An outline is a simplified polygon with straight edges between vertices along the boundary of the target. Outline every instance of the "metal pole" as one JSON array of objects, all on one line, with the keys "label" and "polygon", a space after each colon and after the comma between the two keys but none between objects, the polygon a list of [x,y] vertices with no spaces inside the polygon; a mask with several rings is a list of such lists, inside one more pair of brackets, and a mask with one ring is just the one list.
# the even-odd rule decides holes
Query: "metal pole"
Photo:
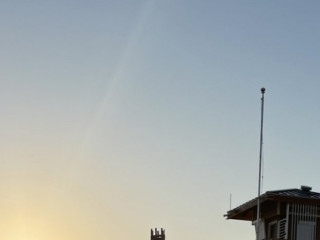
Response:
[{"label": "metal pole", "polygon": [[259,240],[260,232],[260,203],[261,185],[261,174],[262,158],[262,154],[263,136],[263,122],[264,104],[264,98],[265,88],[261,88],[262,97],[261,98],[261,120],[260,139],[260,145],[259,164],[259,172],[258,189],[257,208],[257,221],[256,219],[257,225],[257,234],[256,239]]}]

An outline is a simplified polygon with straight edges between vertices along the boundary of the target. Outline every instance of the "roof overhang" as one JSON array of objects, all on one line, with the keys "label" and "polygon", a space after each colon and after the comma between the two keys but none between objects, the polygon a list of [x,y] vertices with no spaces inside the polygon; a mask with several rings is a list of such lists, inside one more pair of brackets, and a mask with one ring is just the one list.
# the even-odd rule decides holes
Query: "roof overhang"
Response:
[{"label": "roof overhang", "polygon": [[[277,205],[274,205],[278,202],[282,202],[294,204],[303,204],[320,205],[320,199],[305,198],[303,197],[283,196],[279,195],[270,193],[267,192],[267,193],[260,196],[260,202],[261,212],[263,212],[271,209]],[[257,207],[257,202],[258,198],[255,198],[227,212],[226,217],[228,219],[230,219],[252,221],[256,219]]]},{"label": "roof overhang", "polygon": [[[228,211],[226,215],[227,219],[233,219],[242,220],[253,221],[254,217],[255,217],[254,214],[256,213],[257,203],[258,198],[255,198],[229,211]],[[261,196],[260,198],[260,202],[261,206],[265,204],[268,200],[272,200],[265,196]]]}]

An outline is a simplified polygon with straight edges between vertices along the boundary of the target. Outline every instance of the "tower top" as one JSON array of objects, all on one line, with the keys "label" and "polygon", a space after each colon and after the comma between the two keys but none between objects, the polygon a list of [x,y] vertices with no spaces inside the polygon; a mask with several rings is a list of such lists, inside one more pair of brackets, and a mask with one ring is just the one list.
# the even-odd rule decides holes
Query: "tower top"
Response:
[{"label": "tower top", "polygon": [[151,229],[151,240],[165,240],[165,231],[162,227],[160,231],[160,233],[157,229],[156,227],[155,230]]}]

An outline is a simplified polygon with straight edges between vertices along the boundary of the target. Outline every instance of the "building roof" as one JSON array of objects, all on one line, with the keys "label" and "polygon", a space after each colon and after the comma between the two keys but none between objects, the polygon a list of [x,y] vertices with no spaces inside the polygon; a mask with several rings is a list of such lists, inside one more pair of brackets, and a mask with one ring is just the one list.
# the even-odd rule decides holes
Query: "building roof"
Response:
[{"label": "building roof", "polygon": [[[301,189],[288,189],[272,191],[268,191],[260,196],[260,201],[261,205],[269,206],[276,202],[298,203],[309,204],[315,204],[320,205],[320,193],[310,191],[313,189],[311,187],[301,186]],[[256,211],[257,203],[257,198],[255,198],[227,212],[225,216],[229,219],[253,220],[254,216],[254,211]]]},{"label": "building roof", "polygon": [[273,191],[269,191],[264,194],[269,195],[280,196],[289,197],[303,198],[310,199],[320,199],[320,193],[314,192],[311,191],[311,188],[305,186],[301,186],[301,189],[289,189]]}]

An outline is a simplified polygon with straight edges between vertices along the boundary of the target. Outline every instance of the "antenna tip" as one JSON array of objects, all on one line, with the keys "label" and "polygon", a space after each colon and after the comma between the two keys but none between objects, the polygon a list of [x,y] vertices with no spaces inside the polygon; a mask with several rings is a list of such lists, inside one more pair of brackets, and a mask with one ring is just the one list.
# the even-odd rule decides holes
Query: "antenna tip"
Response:
[{"label": "antenna tip", "polygon": [[266,89],[263,87],[261,89],[261,93],[264,94]]}]

